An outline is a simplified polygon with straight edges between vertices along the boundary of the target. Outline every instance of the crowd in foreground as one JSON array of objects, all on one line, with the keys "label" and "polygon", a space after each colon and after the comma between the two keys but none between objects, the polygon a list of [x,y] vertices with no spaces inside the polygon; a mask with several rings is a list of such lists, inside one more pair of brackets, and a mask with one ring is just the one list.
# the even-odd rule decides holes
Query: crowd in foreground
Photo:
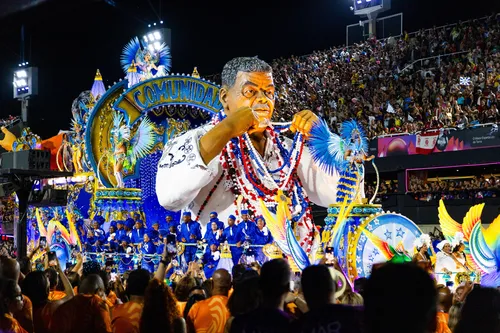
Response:
[{"label": "crowd in foreground", "polygon": [[31,264],[21,266],[13,259],[1,256],[0,301],[0,331],[17,333],[32,332],[76,333],[81,332],[105,333],[138,332],[317,332],[405,332],[409,333],[440,332],[468,332],[495,333],[500,331],[500,293],[497,289],[485,288],[468,281],[454,288],[437,284],[427,272],[414,263],[398,264],[382,264],[374,267],[371,277],[357,279],[352,287],[332,271],[340,272],[336,260],[325,259],[319,264],[308,267],[300,273],[292,273],[288,262],[283,259],[270,260],[262,266],[235,265],[231,271],[217,268],[211,279],[205,279],[197,264],[191,264],[187,273],[174,284],[165,279],[172,258],[166,249],[154,275],[141,268],[115,276],[95,262],[80,259],[75,266],[63,271],[57,259],[51,261],[45,260],[47,267],[44,271],[30,271]]}]

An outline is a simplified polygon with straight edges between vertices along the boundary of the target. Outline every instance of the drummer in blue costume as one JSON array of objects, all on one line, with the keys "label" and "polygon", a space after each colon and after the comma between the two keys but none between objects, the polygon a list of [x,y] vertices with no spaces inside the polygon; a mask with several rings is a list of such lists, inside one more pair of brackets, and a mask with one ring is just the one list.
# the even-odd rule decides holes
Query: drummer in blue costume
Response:
[{"label": "drummer in blue costume", "polygon": [[254,222],[250,220],[248,214],[248,210],[242,210],[241,212],[241,216],[242,220],[238,226],[239,228],[239,236],[238,241],[240,242],[249,241],[252,243],[254,243],[256,231],[257,231],[257,228]]},{"label": "drummer in blue costume", "polygon": [[217,268],[218,263],[220,259],[220,251],[218,250],[219,242],[215,241],[212,241],[209,247],[205,253],[202,259],[204,265],[204,269],[205,277],[208,279],[210,279]]},{"label": "drummer in blue costume", "polygon": [[116,235],[115,239],[119,240],[122,236],[126,236],[126,232],[124,228],[124,221],[117,221],[116,224]]},{"label": "drummer in blue costume", "polygon": [[172,226],[176,229],[176,231],[179,225],[179,221],[175,221],[173,218],[172,214],[169,212],[167,212],[166,215],[166,229],[169,230],[170,230],[171,225]]},{"label": "drummer in blue costume", "polygon": [[130,242],[130,238],[128,236],[124,235],[119,238],[120,245],[117,252],[120,254],[124,254],[119,256],[120,260],[118,267],[119,273],[122,274],[128,271],[130,271],[134,269],[133,257],[133,251],[132,247],[129,246]]},{"label": "drummer in blue costume", "polygon": [[[256,220],[257,229],[255,233],[255,239],[253,243],[255,245],[264,245],[269,244],[273,242],[273,238],[270,232],[265,225],[265,221],[264,221],[263,217],[259,216]],[[254,247],[255,256],[255,260],[262,264],[267,261],[267,257],[264,255],[262,247]]]},{"label": "drummer in blue costume", "polygon": [[125,231],[127,238],[128,236],[131,242],[132,240],[132,236],[134,225],[134,220],[130,218],[128,218],[125,222]]},{"label": "drummer in blue costume", "polygon": [[[201,231],[201,227],[199,223],[195,221],[191,220],[191,212],[185,212],[182,214],[183,218],[183,222],[180,226],[177,241],[185,243],[196,243],[202,239]],[[184,256],[186,263],[196,260],[195,256],[197,249],[196,245],[186,245],[185,247]]]},{"label": "drummer in blue costume", "polygon": [[[153,242],[152,239],[154,236],[152,232],[153,231],[148,230],[148,231],[144,233],[143,240],[143,242],[140,249],[142,254],[145,255],[151,255],[156,253],[156,247]],[[154,261],[153,263],[152,257],[143,257],[141,265],[145,269],[152,273],[154,272]]]},{"label": "drummer in blue costume", "polygon": [[235,265],[238,263],[242,253],[241,243],[238,239],[239,235],[239,226],[235,225],[236,218],[233,214],[228,217],[228,227],[225,228],[223,234],[223,240],[227,242],[230,246],[231,254],[233,262]]},{"label": "drummer in blue costume", "polygon": [[224,222],[220,221],[218,218],[218,214],[215,212],[211,212],[210,215],[210,222],[217,222],[218,228],[218,229],[223,230],[224,230],[225,224],[224,226]]},{"label": "drummer in blue costume", "polygon": [[141,243],[143,240],[146,230],[143,226],[143,224],[142,220],[139,220],[135,221],[135,227],[132,232],[132,238],[131,236],[132,243],[137,244]]},{"label": "drummer in blue costume", "polygon": [[214,242],[218,242],[220,243],[222,239],[222,231],[219,227],[217,221],[212,221],[214,222],[211,222],[205,233],[203,241],[209,244],[214,241]]}]

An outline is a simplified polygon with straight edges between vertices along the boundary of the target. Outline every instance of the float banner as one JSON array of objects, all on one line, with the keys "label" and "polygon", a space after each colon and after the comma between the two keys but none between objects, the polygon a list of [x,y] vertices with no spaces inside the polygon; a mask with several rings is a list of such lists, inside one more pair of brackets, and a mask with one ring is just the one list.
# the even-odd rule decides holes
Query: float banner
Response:
[{"label": "float banner", "polygon": [[187,105],[195,107],[202,107],[213,113],[219,112],[222,108],[219,98],[219,87],[213,83],[200,79],[188,76],[169,76],[145,81],[130,88],[118,99],[114,105],[115,109],[130,113],[144,113],[156,107],[164,105]]},{"label": "float banner", "polygon": [[[500,134],[497,126],[489,126],[487,127],[480,127],[461,130],[443,130],[429,131],[416,135],[411,135],[377,138],[377,157],[402,156],[420,154],[425,154],[487,148],[500,147]],[[432,139],[426,144],[424,138]],[[420,137],[420,144],[418,140]]]}]

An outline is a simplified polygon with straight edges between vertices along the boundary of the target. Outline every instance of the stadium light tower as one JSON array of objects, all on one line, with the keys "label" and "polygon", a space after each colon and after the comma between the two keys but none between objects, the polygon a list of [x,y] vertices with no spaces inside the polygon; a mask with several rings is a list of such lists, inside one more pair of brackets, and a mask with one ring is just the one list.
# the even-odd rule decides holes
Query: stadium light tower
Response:
[{"label": "stadium light tower", "polygon": [[362,16],[367,15],[369,22],[369,36],[376,35],[376,19],[379,13],[389,10],[391,7],[391,0],[352,0],[352,8],[355,15]]},{"label": "stadium light tower", "polygon": [[160,50],[162,44],[165,43],[171,50],[171,30],[163,26],[163,20],[158,23],[149,24],[148,27],[149,29],[143,37],[143,42],[146,47],[152,52]]},{"label": "stadium light tower", "polygon": [[28,62],[24,62],[18,65],[20,66],[14,71],[13,78],[13,98],[21,101],[21,118],[24,123],[27,123],[28,117],[28,102],[30,97],[34,96],[38,94],[38,68],[34,67],[28,67]]}]

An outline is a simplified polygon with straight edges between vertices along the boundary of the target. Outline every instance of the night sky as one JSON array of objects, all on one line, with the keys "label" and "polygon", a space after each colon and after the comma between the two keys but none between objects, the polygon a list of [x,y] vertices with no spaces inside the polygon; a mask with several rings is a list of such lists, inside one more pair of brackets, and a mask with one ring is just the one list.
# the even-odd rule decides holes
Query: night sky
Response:
[{"label": "night sky", "polygon": [[[17,12],[0,19],[0,117],[20,114],[20,102],[12,99],[12,72],[21,61],[21,24],[25,25],[25,61],[39,68],[39,95],[30,102],[29,121],[31,128],[43,138],[56,135],[59,129],[69,129],[72,101],[80,92],[91,88],[96,68],[101,70],[106,87],[124,76],[119,61],[122,48],[134,36],[141,36],[148,31],[147,24],[163,20],[165,26],[172,30],[172,49],[173,73],[190,73],[196,65],[201,76],[220,72],[225,62],[236,56],[258,56],[267,61],[284,56],[305,54],[345,43],[345,25],[357,23],[360,19],[349,10],[349,0],[307,0],[294,2],[278,0],[256,1],[203,1],[115,0],[115,7],[101,0],[50,0],[28,10]],[[415,30],[483,16],[500,10],[500,2],[496,0],[477,0],[466,6],[462,2],[447,0],[392,0],[392,9],[381,16],[404,12],[404,29],[410,32]]]}]

